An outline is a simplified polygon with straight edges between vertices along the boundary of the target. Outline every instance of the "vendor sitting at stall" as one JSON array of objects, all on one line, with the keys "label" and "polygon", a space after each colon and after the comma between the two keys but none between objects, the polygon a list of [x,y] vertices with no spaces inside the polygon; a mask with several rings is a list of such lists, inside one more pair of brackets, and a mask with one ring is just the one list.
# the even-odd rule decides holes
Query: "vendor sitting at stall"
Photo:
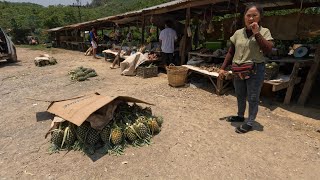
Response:
[{"label": "vendor sitting at stall", "polygon": [[161,49],[162,53],[161,51],[162,60],[168,65],[174,62],[174,44],[177,39],[177,35],[175,30],[173,29],[172,28],[172,22],[168,20],[165,23],[165,29],[163,29],[160,33],[159,39],[160,41]]}]

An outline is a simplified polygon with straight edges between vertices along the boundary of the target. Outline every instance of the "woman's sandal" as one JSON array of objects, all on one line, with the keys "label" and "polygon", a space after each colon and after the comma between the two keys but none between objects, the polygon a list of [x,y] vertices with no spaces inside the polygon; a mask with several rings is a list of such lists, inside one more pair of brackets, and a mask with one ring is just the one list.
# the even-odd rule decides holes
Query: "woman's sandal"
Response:
[{"label": "woman's sandal", "polygon": [[246,133],[252,130],[252,126],[251,126],[247,124],[244,124],[240,125],[240,126],[236,128],[235,132],[239,133],[240,134]]},{"label": "woman's sandal", "polygon": [[244,122],[245,118],[244,117],[236,116],[231,116],[227,118],[226,121],[231,122]]}]

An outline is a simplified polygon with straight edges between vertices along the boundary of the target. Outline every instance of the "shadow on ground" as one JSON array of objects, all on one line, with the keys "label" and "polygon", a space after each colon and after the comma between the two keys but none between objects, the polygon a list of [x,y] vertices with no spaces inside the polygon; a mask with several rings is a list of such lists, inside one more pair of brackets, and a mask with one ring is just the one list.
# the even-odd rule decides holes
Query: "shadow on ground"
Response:
[{"label": "shadow on ground", "polygon": [[16,62],[14,62],[12,63],[5,60],[1,61],[0,62],[0,68],[7,66],[22,66],[18,63],[21,62],[19,60]]}]

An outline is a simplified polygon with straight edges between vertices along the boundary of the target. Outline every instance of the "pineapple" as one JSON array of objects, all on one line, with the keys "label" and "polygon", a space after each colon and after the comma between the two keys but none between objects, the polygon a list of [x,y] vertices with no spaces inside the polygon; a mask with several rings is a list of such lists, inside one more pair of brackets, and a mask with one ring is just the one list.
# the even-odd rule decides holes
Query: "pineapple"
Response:
[{"label": "pineapple", "polygon": [[136,123],[140,123],[144,124],[147,129],[147,132],[150,134],[151,131],[148,124],[149,119],[148,121],[147,117],[143,116],[139,116],[136,121]]},{"label": "pineapple", "polygon": [[61,124],[60,122],[59,129],[54,129],[51,134],[51,142],[57,146],[60,147],[62,143],[63,139],[63,130],[61,130]]},{"label": "pineapple", "polygon": [[123,134],[121,128],[116,125],[115,126],[111,131],[110,139],[113,144],[116,145],[121,144],[123,139]]},{"label": "pineapple", "polygon": [[153,118],[148,121],[148,125],[150,129],[152,135],[156,134],[160,132],[160,128],[155,118]]},{"label": "pineapple", "polygon": [[137,134],[132,126],[127,126],[124,132],[126,138],[131,142],[135,141],[136,139],[137,141],[137,135],[135,134]]},{"label": "pineapple", "polygon": [[155,118],[160,128],[162,126],[163,122],[163,118],[162,117],[159,117]]},{"label": "pineapple", "polygon": [[152,114],[152,109],[149,107],[147,107],[143,109],[143,114],[149,116],[153,115]]},{"label": "pineapple", "polygon": [[86,121],[82,124],[80,125],[82,126],[77,127],[76,131],[77,137],[80,141],[80,142],[85,143],[86,141],[87,133],[89,129],[90,125],[90,123]]},{"label": "pineapple", "polygon": [[63,138],[62,144],[61,145],[61,149],[65,143],[66,147],[71,147],[74,143],[76,140],[76,135],[74,129],[74,125],[70,123],[68,127],[65,128]]},{"label": "pineapple", "polygon": [[91,127],[89,127],[87,136],[86,141],[87,143],[91,145],[95,145],[100,140],[100,136],[99,132]]},{"label": "pineapple", "polygon": [[108,125],[104,127],[101,132],[100,135],[101,138],[104,143],[108,143],[110,138],[111,131],[111,127]]},{"label": "pineapple", "polygon": [[87,77],[80,76],[82,77],[77,77],[77,81],[83,81],[87,80]]},{"label": "pineapple", "polygon": [[139,136],[141,138],[145,138],[149,135],[148,131],[149,131],[147,127],[147,125],[146,127],[143,123],[139,122],[135,124],[133,125],[135,126],[133,126],[135,130]]}]

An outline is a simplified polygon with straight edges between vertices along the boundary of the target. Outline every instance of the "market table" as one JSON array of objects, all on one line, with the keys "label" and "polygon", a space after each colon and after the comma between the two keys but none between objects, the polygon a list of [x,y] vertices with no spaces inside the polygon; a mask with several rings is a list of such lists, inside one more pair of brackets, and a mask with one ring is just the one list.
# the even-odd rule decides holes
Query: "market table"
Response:
[{"label": "market table", "polygon": [[288,63],[294,63],[294,66],[289,78],[281,82],[277,82],[273,80],[265,80],[264,83],[267,84],[272,85],[272,90],[273,92],[288,88],[287,89],[286,95],[285,97],[284,104],[290,104],[291,99],[293,91],[295,85],[301,82],[301,78],[299,77],[298,76],[299,69],[302,67],[310,66],[314,63],[314,59],[313,58],[297,59],[289,57],[288,57],[277,60],[268,60],[268,62]]},{"label": "market table", "polygon": [[[230,84],[232,77],[231,79],[231,71],[229,71],[230,75],[230,76],[226,76],[228,77],[224,79],[217,78],[219,77],[219,74],[216,72],[210,72],[206,70],[201,69],[198,67],[197,67],[190,65],[183,65],[183,66],[188,68],[191,72],[188,74],[191,74],[193,72],[206,76],[211,82],[215,88],[215,91],[217,95],[222,95],[223,93],[223,91],[225,91],[227,86]],[[216,83],[213,79],[211,78],[215,78],[216,79]]]},{"label": "market table", "polygon": [[[113,54],[111,55],[117,56],[118,55],[118,51],[114,51],[112,50],[109,49],[102,51],[104,55],[106,61],[107,59],[107,54]],[[120,58],[125,59],[128,57],[130,56],[124,55],[126,53],[124,51],[120,53]]]}]

